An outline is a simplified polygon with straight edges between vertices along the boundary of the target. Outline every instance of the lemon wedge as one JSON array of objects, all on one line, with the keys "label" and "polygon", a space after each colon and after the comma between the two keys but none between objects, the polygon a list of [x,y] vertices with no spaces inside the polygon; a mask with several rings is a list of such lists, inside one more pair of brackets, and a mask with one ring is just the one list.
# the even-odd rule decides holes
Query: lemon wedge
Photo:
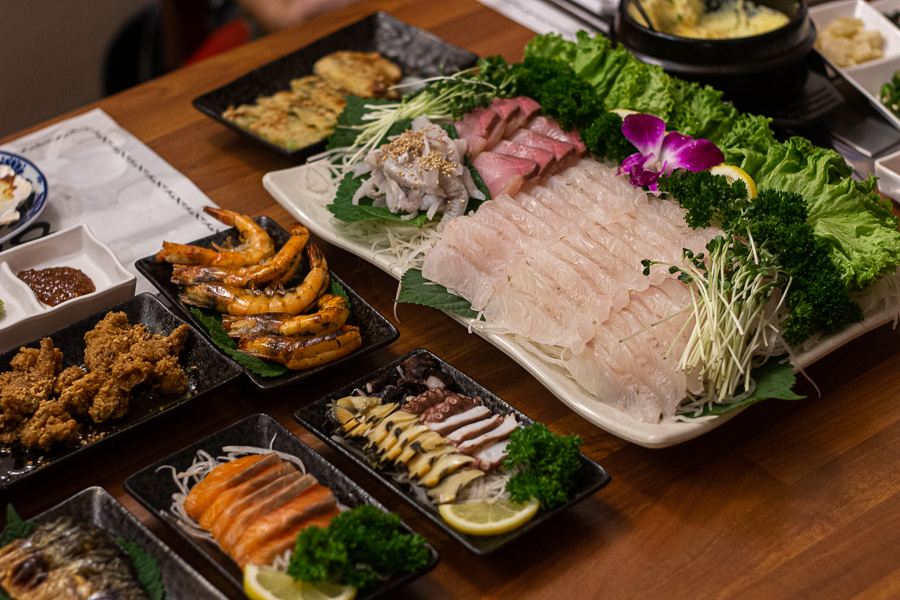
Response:
[{"label": "lemon wedge", "polygon": [[618,115],[623,119],[629,115],[636,114],[640,114],[635,111],[627,109],[614,109],[610,111]]},{"label": "lemon wedge", "polygon": [[720,175],[725,176],[729,184],[731,184],[738,180],[743,181],[748,191],[748,196],[750,199],[757,197],[757,191],[754,180],[744,171],[738,167],[730,165],[724,163],[710,168],[710,173],[714,175]]},{"label": "lemon wedge", "polygon": [[350,600],[356,597],[356,588],[352,586],[327,583],[318,583],[314,584],[295,580],[290,575],[269,567],[261,567],[254,565],[247,565],[244,570],[244,589],[247,596],[252,600]]},{"label": "lemon wedge", "polygon": [[508,500],[497,500],[459,503],[455,504],[443,504],[439,506],[439,511],[443,519],[456,529],[472,535],[496,535],[508,532],[521,526],[531,519],[537,512],[539,508],[539,502],[533,499],[524,504],[515,503]]}]

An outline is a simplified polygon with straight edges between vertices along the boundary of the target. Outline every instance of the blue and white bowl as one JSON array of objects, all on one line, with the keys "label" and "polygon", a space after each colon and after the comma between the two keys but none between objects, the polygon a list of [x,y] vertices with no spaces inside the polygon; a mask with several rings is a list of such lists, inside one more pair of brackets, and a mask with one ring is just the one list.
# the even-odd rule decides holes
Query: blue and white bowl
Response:
[{"label": "blue and white bowl", "polygon": [[30,182],[32,186],[32,195],[19,207],[20,219],[7,225],[0,226],[0,244],[15,236],[21,229],[40,215],[46,204],[48,189],[47,180],[39,169],[30,160],[18,155],[0,150],[0,165],[6,165],[13,169],[17,175],[19,175]]}]

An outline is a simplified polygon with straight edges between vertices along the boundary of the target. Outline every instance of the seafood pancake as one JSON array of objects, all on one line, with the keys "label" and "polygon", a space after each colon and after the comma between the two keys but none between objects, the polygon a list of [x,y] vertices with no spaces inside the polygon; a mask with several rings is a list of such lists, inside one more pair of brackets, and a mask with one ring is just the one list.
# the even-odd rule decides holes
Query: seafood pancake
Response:
[{"label": "seafood pancake", "polygon": [[62,517],[52,523],[39,526],[29,537],[12,542],[0,550],[0,586],[16,600],[67,600],[86,599],[121,600],[143,600],[149,598],[133,577],[129,559],[122,548],[104,532],[91,524],[77,523],[67,517]]}]

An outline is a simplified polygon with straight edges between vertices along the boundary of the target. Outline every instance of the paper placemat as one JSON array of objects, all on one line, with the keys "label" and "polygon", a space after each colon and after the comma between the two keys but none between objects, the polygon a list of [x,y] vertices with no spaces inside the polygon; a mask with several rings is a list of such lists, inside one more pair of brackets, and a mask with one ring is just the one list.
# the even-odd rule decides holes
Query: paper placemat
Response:
[{"label": "paper placemat", "polygon": [[216,206],[199,188],[133,135],[123,128],[101,109],[96,109],[2,145],[0,149],[23,156],[34,162],[47,178],[49,193],[46,207],[40,216],[0,248],[4,249],[36,239],[81,223],[87,224],[97,237],[113,251],[126,268],[138,277],[136,293],[155,292],[155,288],[134,268],[134,261],[159,251],[163,241],[186,242],[203,237],[227,227],[203,212],[203,206]]}]

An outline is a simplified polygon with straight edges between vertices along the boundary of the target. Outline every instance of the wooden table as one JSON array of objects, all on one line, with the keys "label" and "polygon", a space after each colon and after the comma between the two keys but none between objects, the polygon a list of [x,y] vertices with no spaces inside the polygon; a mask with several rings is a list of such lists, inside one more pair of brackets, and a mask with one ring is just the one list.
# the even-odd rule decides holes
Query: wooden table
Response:
[{"label": "wooden table", "polygon": [[[807,369],[822,395],[805,379],[797,385],[807,401],[760,403],[703,437],[666,450],[650,450],[627,443],[595,427],[572,412],[511,359],[440,312],[404,304],[397,310],[401,339],[390,346],[353,362],[336,375],[308,380],[282,392],[265,394],[243,383],[163,417],[53,477],[35,476],[7,494],[28,518],[89,485],[102,485],[217,586],[234,598],[243,597],[123,490],[123,480],[139,469],[252,413],[267,412],[331,461],[427,537],[441,555],[440,565],[427,576],[404,588],[396,597],[449,598],[715,598],[887,598],[900,596],[900,390],[900,334],[888,325],[857,339]],[[585,453],[612,472],[612,484],[520,542],[487,558],[474,557],[376,480],[327,447],[291,419],[292,411],[417,347],[427,347],[535,419],[560,432],[581,435]],[[472,0],[364,0],[348,8],[95,103],[180,171],[219,205],[254,215],[269,215],[286,227],[293,219],[261,186],[263,173],[293,165],[232,132],[193,109],[190,99],[375,11],[383,10],[482,56],[497,54],[518,61],[532,33]],[[396,281],[360,259],[326,243],[325,251],[334,270],[383,314],[392,315]]]}]

